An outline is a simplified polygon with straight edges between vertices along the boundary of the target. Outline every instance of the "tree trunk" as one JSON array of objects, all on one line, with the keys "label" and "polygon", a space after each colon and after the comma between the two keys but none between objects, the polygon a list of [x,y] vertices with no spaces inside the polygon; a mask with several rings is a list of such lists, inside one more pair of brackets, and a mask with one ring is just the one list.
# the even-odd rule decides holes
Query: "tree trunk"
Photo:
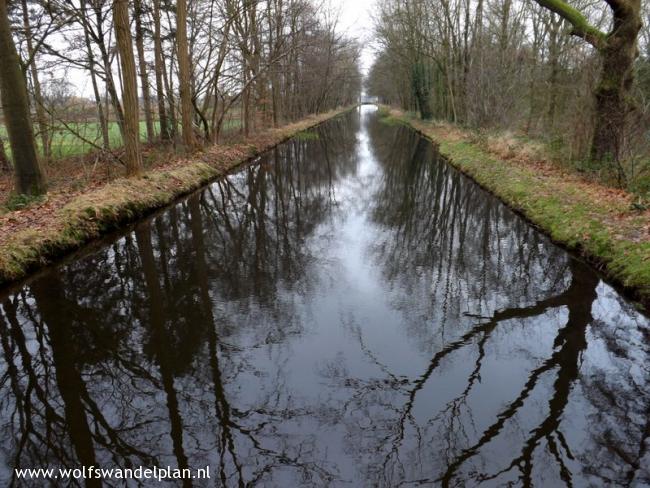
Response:
[{"label": "tree trunk", "polygon": [[27,91],[17,52],[11,34],[11,29],[7,9],[7,0],[0,0],[0,95],[14,163],[15,173],[15,189],[17,193],[36,195],[46,193],[46,179],[37,157],[30,117]]},{"label": "tree trunk", "polygon": [[600,54],[602,62],[601,78],[595,93],[596,110],[594,131],[591,150],[591,160],[601,165],[614,161],[621,161],[624,140],[627,135],[630,115],[634,108],[631,94],[634,78],[633,67],[638,54],[637,37],[642,25],[641,20],[641,0],[606,0],[613,13],[613,27],[607,35],[590,24],[584,15],[563,0],[535,0],[538,4],[558,14],[572,25],[571,34],[583,39],[596,48]]},{"label": "tree trunk", "polygon": [[422,119],[427,120],[432,118],[433,116],[429,98],[429,90],[430,92],[428,76],[425,76],[426,68],[422,62],[418,61],[413,65],[412,80],[412,87],[414,96]]},{"label": "tree trunk", "polygon": [[191,88],[190,63],[187,36],[187,4],[186,0],[178,0],[176,5],[177,23],[177,29],[176,33],[178,66],[179,76],[179,89],[181,102],[182,132],[183,145],[190,150],[196,145],[192,124],[192,116],[193,112]]},{"label": "tree trunk", "polygon": [[144,14],[142,6],[142,0],[134,0],[135,34],[136,48],[138,53],[139,71],[143,102],[143,106],[147,135],[147,142],[152,143],[155,137],[151,105],[151,100],[147,72],[144,48],[144,33],[141,18]]},{"label": "tree trunk", "polygon": [[[282,36],[283,18],[283,4],[282,0],[276,0],[275,5],[275,17],[271,16],[270,3],[269,1],[269,11],[268,16],[269,28],[268,43],[269,59],[275,59],[276,53],[280,51],[280,40]],[[280,119],[278,98],[279,92],[279,72],[283,69],[279,66],[275,66],[270,70],[271,101],[272,121],[273,127],[278,128]],[[273,17],[273,22],[270,21]]]},{"label": "tree trunk", "polygon": [[[113,77],[113,73],[110,55],[106,46],[105,36],[101,26],[104,24],[104,15],[100,4],[95,3],[92,8],[94,9],[95,13],[97,29],[96,42],[100,50],[104,69],[106,90],[110,97],[111,103],[115,111],[119,129],[124,141],[124,118],[123,109],[119,101]],[[107,119],[110,119],[110,114],[107,107],[106,113]]]},{"label": "tree trunk", "polygon": [[248,70],[244,62],[243,65],[243,82],[245,86],[243,95],[242,100],[243,105],[242,116],[243,117],[242,122],[243,132],[245,137],[249,137],[250,125],[250,86],[248,82]]},{"label": "tree trunk", "polygon": [[36,116],[39,134],[42,146],[42,151],[45,161],[51,161],[51,151],[47,115],[44,106],[44,101],[41,88],[36,61],[33,43],[29,13],[26,0],[22,0],[22,6],[23,24],[25,31],[27,53],[30,59],[30,74],[33,87]]},{"label": "tree trunk", "polygon": [[601,78],[595,92],[596,104],[595,126],[591,152],[591,158],[594,162],[601,163],[620,161],[624,147],[624,140],[628,132],[630,115],[635,108],[631,94],[634,76],[633,70],[635,60],[638,54],[637,36],[641,27],[640,12],[640,2],[638,0],[627,3],[625,8],[615,14],[614,28],[601,52],[603,64]]},{"label": "tree trunk", "polygon": [[169,118],[168,131],[172,140],[176,138],[177,130],[176,105],[174,96],[173,85],[173,56],[170,56],[169,65],[169,74],[163,62],[163,79],[168,101],[168,110]]},{"label": "tree trunk", "polygon": [[551,14],[549,38],[549,59],[548,63],[550,67],[550,72],[548,81],[549,91],[548,124],[548,129],[553,131],[555,126],[558,92],[558,80],[560,65],[559,61],[560,49],[560,39],[559,41],[560,30],[562,26],[561,19]]},{"label": "tree trunk", "polygon": [[154,61],[158,111],[160,130],[160,138],[165,141],[171,140],[171,134],[168,125],[167,113],[166,112],[163,80],[164,70],[164,65],[162,53],[162,45],[160,19],[160,0],[153,0],[153,7],[154,33]]},{"label": "tree trunk", "polygon": [[115,0],[113,7],[113,13],[117,44],[122,70],[122,78],[124,125],[124,142],[127,176],[132,176],[140,174],[142,170],[142,161],[139,144],[139,113],[137,91],[137,78],[130,29],[128,0]]},{"label": "tree trunk", "polygon": [[12,169],[7,156],[4,145],[4,141],[2,137],[0,137],[0,173],[3,173],[8,172]]},{"label": "tree trunk", "polygon": [[88,64],[95,101],[102,137],[102,147],[107,151],[110,147],[110,141],[108,123],[102,104],[102,102],[97,81],[96,66],[87,25],[86,8],[86,0],[81,0],[81,15],[83,19],[84,40],[87,52]]}]

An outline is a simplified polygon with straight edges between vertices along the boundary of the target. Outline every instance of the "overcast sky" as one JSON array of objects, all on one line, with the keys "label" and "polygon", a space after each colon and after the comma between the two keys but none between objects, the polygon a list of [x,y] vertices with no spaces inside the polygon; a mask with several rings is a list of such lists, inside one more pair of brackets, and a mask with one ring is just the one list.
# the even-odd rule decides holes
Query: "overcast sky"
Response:
[{"label": "overcast sky", "polygon": [[370,44],[370,40],[372,28],[372,13],[376,0],[331,0],[332,4],[336,8],[340,8],[341,12],[340,20],[341,28],[361,41],[363,48],[361,59],[362,70],[365,74],[372,63],[373,55]]},{"label": "overcast sky", "polygon": [[[376,0],[328,0],[333,8],[340,11],[339,24],[340,30],[351,36],[358,38],[362,45],[363,49],[360,61],[362,71],[365,75],[372,63],[373,57],[373,53],[370,42],[372,27],[372,13]],[[92,94],[92,87],[89,78],[85,72],[77,70],[71,70],[67,75],[68,81],[72,82],[83,95],[90,97]]]}]

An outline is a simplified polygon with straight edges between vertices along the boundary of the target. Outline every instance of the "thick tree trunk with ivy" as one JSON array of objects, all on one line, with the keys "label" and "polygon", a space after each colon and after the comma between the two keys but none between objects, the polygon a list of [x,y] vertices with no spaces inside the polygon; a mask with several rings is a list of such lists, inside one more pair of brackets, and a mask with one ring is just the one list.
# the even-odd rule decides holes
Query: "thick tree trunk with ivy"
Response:
[{"label": "thick tree trunk with ivy", "polygon": [[16,49],[12,38],[6,0],[0,0],[0,93],[5,121],[11,147],[15,173],[15,189],[17,193],[36,195],[46,193],[46,179],[37,157],[32,126],[30,117],[28,96],[24,78]]},{"label": "thick tree trunk with ivy", "polygon": [[126,172],[128,176],[134,176],[140,174],[142,170],[142,160],[139,141],[139,112],[137,90],[137,79],[130,27],[128,0],[115,0],[113,7],[113,17],[122,75],[124,130],[124,141]]},{"label": "thick tree trunk with ivy", "polygon": [[614,11],[614,27],[600,51],[603,63],[601,79],[596,89],[596,117],[591,156],[594,161],[620,161],[626,136],[629,132],[630,115],[635,108],[631,93],[634,79],[634,63],[638,55],[637,38],[641,26],[640,9],[640,0],[631,0],[621,3],[620,9]]},{"label": "thick tree trunk with ivy", "polygon": [[602,62],[601,77],[595,92],[596,111],[594,131],[591,150],[591,157],[594,162],[602,164],[620,160],[625,139],[628,134],[630,116],[634,109],[631,93],[634,78],[633,67],[635,60],[638,55],[637,40],[641,24],[641,0],[605,0],[613,12],[613,25],[611,31],[607,34],[590,25],[584,15],[563,0],[535,0],[538,4],[558,14],[572,26],[571,34],[583,39],[595,47],[600,54]]},{"label": "thick tree trunk with ivy", "polygon": [[433,114],[430,103],[430,86],[427,66],[422,61],[418,61],[414,63],[412,71],[412,91],[422,119],[427,120],[432,118]]}]

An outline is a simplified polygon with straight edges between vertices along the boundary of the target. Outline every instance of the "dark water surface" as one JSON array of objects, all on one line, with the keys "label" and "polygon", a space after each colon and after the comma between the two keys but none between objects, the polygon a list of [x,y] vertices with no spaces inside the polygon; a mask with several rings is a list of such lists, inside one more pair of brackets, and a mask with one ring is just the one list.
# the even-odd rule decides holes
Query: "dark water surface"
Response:
[{"label": "dark water surface", "polygon": [[511,211],[440,160],[433,146],[408,129],[381,124],[372,107],[320,125],[313,137],[287,142],[251,165],[145,221],[113,241],[55,269],[0,298],[0,484],[12,482],[12,467],[79,466],[127,467],[160,466],[211,468],[211,481],[187,480],[184,486],[507,486],[642,486],[650,483],[650,321],[587,267],[554,245]]}]

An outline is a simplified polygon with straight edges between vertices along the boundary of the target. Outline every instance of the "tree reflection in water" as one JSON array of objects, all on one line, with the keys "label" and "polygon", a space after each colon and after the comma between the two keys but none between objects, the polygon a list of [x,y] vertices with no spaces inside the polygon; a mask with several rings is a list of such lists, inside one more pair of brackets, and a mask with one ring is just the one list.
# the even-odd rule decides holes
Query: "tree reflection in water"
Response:
[{"label": "tree reflection in water", "polygon": [[[4,465],[0,478],[16,486],[11,467],[99,465],[129,467],[145,466],[212,467],[211,486],[376,486],[629,485],[649,483],[649,322],[588,268],[554,246],[522,220],[444,163],[440,163],[433,147],[408,129],[380,124],[374,112],[366,110],[319,126],[317,139],[291,141],[266,154],[261,160],[141,223],[134,230],[3,295],[0,308],[1,375],[0,420]],[[205,481],[185,480],[185,486],[205,486]],[[87,486],[120,484],[87,480]]]}]

